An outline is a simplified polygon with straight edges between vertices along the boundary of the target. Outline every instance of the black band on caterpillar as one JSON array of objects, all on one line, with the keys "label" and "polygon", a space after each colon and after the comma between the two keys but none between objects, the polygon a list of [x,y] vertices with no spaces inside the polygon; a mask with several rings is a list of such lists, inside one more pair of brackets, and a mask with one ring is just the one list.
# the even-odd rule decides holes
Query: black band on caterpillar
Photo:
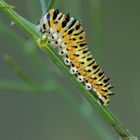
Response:
[{"label": "black band on caterpillar", "polygon": [[113,95],[112,90],[111,92],[112,87],[109,81],[109,79],[104,73],[98,65],[87,47],[86,39],[86,35],[80,22],[74,18],[69,16],[69,14],[65,15],[55,9],[51,9],[50,11],[43,15],[43,16],[40,21],[39,25],[40,31],[41,33],[46,35],[48,40],[48,41],[52,46],[57,48],[59,53],[63,57],[65,64],[69,66],[70,68],[70,73],[76,75],[78,81],[80,82],[84,82],[85,84],[86,89],[95,92],[98,99],[99,103],[105,106],[109,103],[110,95]]}]

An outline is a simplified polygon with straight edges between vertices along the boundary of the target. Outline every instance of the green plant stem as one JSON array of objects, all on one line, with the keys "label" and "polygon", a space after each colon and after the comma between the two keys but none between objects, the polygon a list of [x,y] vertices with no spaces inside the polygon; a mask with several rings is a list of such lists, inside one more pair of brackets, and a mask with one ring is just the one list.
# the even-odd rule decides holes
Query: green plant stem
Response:
[{"label": "green plant stem", "polygon": [[[22,17],[11,8],[8,8],[7,10],[6,8],[4,12],[8,14],[8,16],[10,16],[13,21],[15,21],[16,24],[20,26],[24,29],[24,31],[28,32],[30,36],[31,36],[35,39],[37,39],[41,36],[40,35],[38,32],[36,25],[33,24],[24,18]],[[0,0],[0,5],[1,7],[4,6],[2,7],[10,6],[8,5],[2,0]]]},{"label": "green plant stem", "polygon": [[74,83],[75,86],[79,88],[82,94],[91,104],[99,113],[104,119],[112,128],[115,131],[123,138],[125,139],[128,138],[128,139],[133,136],[128,130],[126,130],[118,120],[108,108],[104,107],[103,107],[100,105],[98,103],[96,99],[92,94],[91,92],[87,91],[83,85],[77,82],[76,78],[72,75],[69,74],[69,70],[60,59],[59,57],[54,51],[51,47],[52,46],[48,45],[47,48],[42,49],[44,50],[44,51],[62,71],[69,79],[70,80]]},{"label": "green plant stem", "polygon": [[55,2],[55,0],[50,0],[49,5],[48,3],[47,11],[52,8]]},{"label": "green plant stem", "polygon": [[14,8],[14,7],[9,5],[7,6],[0,6],[0,11],[2,11],[8,9]]},{"label": "green plant stem", "polygon": [[[76,78],[69,73],[69,71],[68,67],[66,67],[58,55],[54,51],[49,44],[46,48],[42,49],[53,61],[62,71],[68,78],[69,79],[78,87],[82,94],[91,104],[105,121],[109,124],[114,131],[119,134],[120,137],[125,140],[130,140],[135,137],[126,129],[123,126],[120,122],[110,110],[106,107],[104,107],[98,104],[96,99],[91,92],[87,91],[82,84],[77,82]],[[24,28],[26,32],[30,34],[35,40],[36,41],[39,39],[40,35],[41,34],[37,32],[36,26],[31,23],[20,16],[15,12],[11,9],[4,10],[14,21],[20,25],[20,27]],[[6,3],[2,0],[0,0],[0,6],[7,6]],[[33,26],[33,27],[30,26],[34,25]],[[40,46],[42,45],[41,43]]]}]

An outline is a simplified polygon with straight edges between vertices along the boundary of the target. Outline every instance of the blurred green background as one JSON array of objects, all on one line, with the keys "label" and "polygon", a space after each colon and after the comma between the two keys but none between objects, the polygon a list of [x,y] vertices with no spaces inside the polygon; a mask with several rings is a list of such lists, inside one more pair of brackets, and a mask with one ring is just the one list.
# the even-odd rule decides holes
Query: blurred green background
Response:
[{"label": "blurred green background", "polygon": [[[115,140],[119,139],[118,137],[98,114],[95,110],[91,108],[89,104],[83,99],[77,89],[72,84],[44,53],[42,53],[24,32],[15,25],[11,25],[11,20],[1,12],[0,15],[0,94],[0,140],[7,140],[72,140],[70,139],[83,140],[87,139],[90,140]],[[140,137],[139,128],[140,119],[139,98],[140,98],[139,89],[140,53],[139,41],[140,39],[140,1],[136,0],[119,0],[115,1],[109,0],[82,0],[60,0],[55,2],[54,8],[56,8],[65,13],[69,12],[71,16],[75,17],[81,21],[87,34],[88,42],[89,47],[99,64],[110,78],[114,88],[115,96],[112,97],[109,107],[115,115],[119,118],[126,128],[133,132],[135,136]],[[23,1],[17,0],[7,0],[6,2],[15,6],[15,10],[24,17],[35,24],[39,21],[42,15],[39,0],[27,0]],[[8,54],[12,58],[19,64],[21,68],[29,74],[32,79],[42,86],[46,87],[45,92],[39,91],[30,91],[22,87],[18,89],[11,84],[17,84],[22,85],[23,81],[16,74],[13,69],[8,66],[4,60],[4,54]],[[72,99],[71,101],[71,94],[78,103],[78,105],[81,105],[82,110],[81,112]],[[46,0],[47,5],[49,1]]]}]

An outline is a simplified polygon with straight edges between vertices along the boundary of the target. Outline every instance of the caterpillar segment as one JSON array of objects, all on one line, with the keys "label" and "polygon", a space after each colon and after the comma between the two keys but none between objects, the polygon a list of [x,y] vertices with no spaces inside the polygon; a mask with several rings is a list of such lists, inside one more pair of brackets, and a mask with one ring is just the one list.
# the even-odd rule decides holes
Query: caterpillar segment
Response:
[{"label": "caterpillar segment", "polygon": [[95,93],[98,99],[98,101],[101,105],[106,106],[109,102],[111,94],[112,95],[113,95],[112,91],[112,87],[108,77],[106,76],[102,70],[98,65],[89,50],[87,46],[86,39],[86,35],[80,22],[74,18],[69,16],[69,14],[65,15],[58,10],[54,9],[51,9],[50,11],[43,15],[43,16],[40,21],[39,26],[40,31],[42,34],[47,36],[47,39],[50,44],[55,48],[57,48],[59,55],[63,56],[64,62],[64,63],[70,67],[70,73],[73,74],[77,77],[78,82],[81,82],[85,84],[85,89],[90,90]]}]

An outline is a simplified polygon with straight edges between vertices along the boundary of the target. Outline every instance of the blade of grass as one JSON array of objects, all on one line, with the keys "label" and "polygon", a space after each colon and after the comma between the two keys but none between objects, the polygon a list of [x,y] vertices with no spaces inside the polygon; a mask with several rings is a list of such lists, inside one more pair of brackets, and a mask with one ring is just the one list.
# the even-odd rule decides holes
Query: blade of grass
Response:
[{"label": "blade of grass", "polygon": [[[117,133],[122,137],[122,139],[126,140],[126,139],[130,140],[134,137],[131,132],[130,132],[126,129],[124,127],[112,112],[106,107],[102,107],[102,106],[98,104],[96,99],[93,95],[93,94],[86,90],[82,84],[77,82],[76,78],[69,73],[69,69],[66,67],[62,61],[50,46],[51,45],[49,45],[45,47],[47,48],[41,49],[44,50],[53,61],[62,71],[68,78],[69,79],[78,87],[82,94],[91,104],[97,111],[101,116],[111,127]],[[37,41],[40,36],[40,35],[37,31],[37,29],[30,27],[32,25],[27,23],[29,23],[26,19],[24,23],[24,18],[23,18],[17,14],[17,13],[10,9],[11,10],[6,10],[7,14],[17,22],[23,28]],[[0,5],[7,4],[2,0],[0,0]],[[21,22],[20,19],[22,19],[23,24],[19,23]],[[42,45],[41,43],[40,46]]]}]

